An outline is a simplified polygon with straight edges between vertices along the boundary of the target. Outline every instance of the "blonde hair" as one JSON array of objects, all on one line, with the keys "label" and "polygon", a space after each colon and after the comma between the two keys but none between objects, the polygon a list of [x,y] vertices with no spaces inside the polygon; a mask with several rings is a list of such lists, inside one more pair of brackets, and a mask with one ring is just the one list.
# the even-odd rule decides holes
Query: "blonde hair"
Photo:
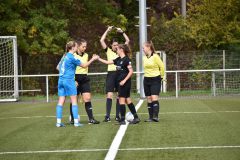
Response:
[{"label": "blonde hair", "polygon": [[70,52],[68,51],[70,50],[74,47],[76,46],[76,42],[74,41],[69,41],[66,45],[66,52]]},{"label": "blonde hair", "polygon": [[145,42],[145,44],[147,47],[151,47],[150,48],[153,53],[156,53],[156,51],[152,41],[149,41]]}]

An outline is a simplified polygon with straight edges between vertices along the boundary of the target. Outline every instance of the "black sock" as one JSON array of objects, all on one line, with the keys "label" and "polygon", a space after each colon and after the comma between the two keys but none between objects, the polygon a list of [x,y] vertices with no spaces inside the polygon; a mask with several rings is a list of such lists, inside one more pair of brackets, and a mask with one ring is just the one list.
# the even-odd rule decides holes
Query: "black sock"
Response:
[{"label": "black sock", "polygon": [[117,97],[116,104],[116,117],[119,117],[120,108],[119,99]]},{"label": "black sock", "polygon": [[120,103],[120,111],[121,117],[121,121],[125,121],[126,108],[124,104],[122,106]]},{"label": "black sock", "polygon": [[112,99],[111,98],[107,98],[106,103],[106,117],[109,118],[110,118],[110,114],[112,105]]},{"label": "black sock", "polygon": [[85,105],[85,109],[89,118],[89,120],[92,120],[93,118],[92,106],[91,102],[86,102]]},{"label": "black sock", "polygon": [[148,109],[149,115],[149,119],[152,119],[153,117],[153,110],[152,103],[148,103]]},{"label": "black sock", "polygon": [[71,120],[72,122],[74,118],[73,117],[72,107],[72,103],[70,103],[70,112]]},{"label": "black sock", "polygon": [[128,107],[134,117],[134,118],[138,118],[138,116],[136,112],[136,109],[133,103],[129,103],[131,104],[128,104]]},{"label": "black sock", "polygon": [[159,108],[159,102],[158,101],[154,101],[152,102],[153,112],[153,118],[158,118],[159,110],[160,106]]}]

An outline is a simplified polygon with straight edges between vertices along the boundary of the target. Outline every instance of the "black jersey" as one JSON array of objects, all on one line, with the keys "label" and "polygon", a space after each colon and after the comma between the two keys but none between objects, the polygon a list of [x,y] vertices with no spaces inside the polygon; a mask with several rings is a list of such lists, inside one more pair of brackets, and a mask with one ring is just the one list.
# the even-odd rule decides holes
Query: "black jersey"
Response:
[{"label": "black jersey", "polygon": [[[131,65],[131,62],[128,56],[126,56],[122,58],[120,57],[119,57],[113,60],[114,64],[115,66],[116,64],[117,75],[117,79],[119,82],[123,80],[128,75],[129,71],[128,66]],[[129,79],[130,81],[130,78]]]}]

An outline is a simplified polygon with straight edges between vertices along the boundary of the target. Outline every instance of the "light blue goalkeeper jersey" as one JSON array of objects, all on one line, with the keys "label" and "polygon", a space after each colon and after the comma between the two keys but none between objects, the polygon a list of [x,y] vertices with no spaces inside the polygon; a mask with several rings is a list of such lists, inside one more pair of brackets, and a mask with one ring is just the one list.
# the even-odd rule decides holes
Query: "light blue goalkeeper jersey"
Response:
[{"label": "light blue goalkeeper jersey", "polygon": [[59,72],[59,79],[74,79],[76,68],[78,66],[82,63],[81,62],[79,59],[75,58],[73,54],[69,53],[67,53],[64,57],[60,63]]}]

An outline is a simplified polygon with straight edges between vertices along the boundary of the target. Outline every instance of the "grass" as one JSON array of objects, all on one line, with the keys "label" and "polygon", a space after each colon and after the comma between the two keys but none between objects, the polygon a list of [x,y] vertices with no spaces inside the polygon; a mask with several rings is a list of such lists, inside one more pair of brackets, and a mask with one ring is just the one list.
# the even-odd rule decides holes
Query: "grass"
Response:
[{"label": "grass", "polygon": [[[158,159],[173,160],[178,159],[195,160],[226,160],[224,159],[238,160],[240,156],[240,148],[223,148],[173,149],[166,149],[166,147],[181,147],[204,146],[240,146],[240,102],[239,97],[220,97],[222,98],[202,99],[160,99],[161,109],[160,115],[161,121],[158,123],[145,123],[142,121],[148,117],[145,101],[138,112],[142,122],[137,125],[129,125],[117,154],[116,159],[120,160],[127,159]],[[0,159],[12,160],[17,159],[40,159],[44,160],[67,159],[86,159],[91,160],[100,159],[104,159],[111,144],[119,128],[114,122],[106,123],[101,123],[98,125],[88,125],[83,105],[80,104],[81,121],[85,124],[82,128],[78,128],[68,125],[64,128],[55,128],[55,107],[56,103],[39,103],[41,102],[29,103],[22,102],[20,103],[0,103],[0,153],[5,152],[36,151],[70,150],[91,149],[103,149],[97,152],[90,151],[58,153],[4,154],[0,154]],[[93,100],[95,119],[102,121],[105,113],[105,104],[104,99]],[[64,123],[68,123],[68,118],[69,110],[66,103],[64,110]],[[115,108],[114,106],[112,112],[114,118]],[[139,147],[142,150],[132,150]],[[137,104],[137,99],[133,102]]]}]

